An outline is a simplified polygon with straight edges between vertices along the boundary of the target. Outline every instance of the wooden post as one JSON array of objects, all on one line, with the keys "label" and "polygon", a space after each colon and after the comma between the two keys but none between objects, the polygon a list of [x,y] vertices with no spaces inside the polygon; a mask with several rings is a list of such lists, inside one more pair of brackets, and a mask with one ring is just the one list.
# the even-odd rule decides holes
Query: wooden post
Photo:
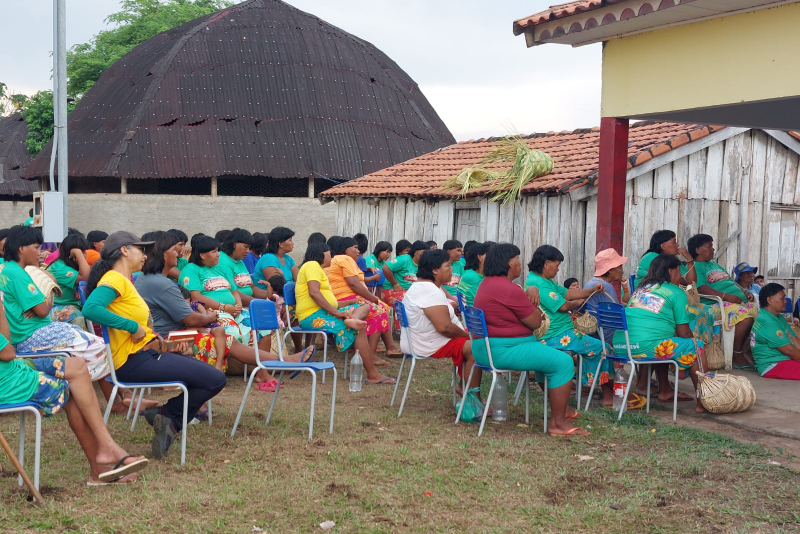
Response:
[{"label": "wooden post", "polygon": [[122,194],[127,194],[127,178],[122,177],[120,180],[121,189],[120,192]]},{"label": "wooden post", "polygon": [[217,176],[212,176],[211,179],[211,188],[210,192],[212,197],[216,197],[217,195],[217,188],[218,182],[217,184],[218,179]]},{"label": "wooden post", "polygon": [[624,228],[625,224],[625,196],[627,165],[629,120],[612,117],[602,117],[601,122],[599,149],[598,202],[597,212],[596,251],[613,248],[619,253],[623,253]]},{"label": "wooden post", "polygon": [[309,177],[308,180],[308,198],[314,198],[315,196],[315,178],[313,177]]}]

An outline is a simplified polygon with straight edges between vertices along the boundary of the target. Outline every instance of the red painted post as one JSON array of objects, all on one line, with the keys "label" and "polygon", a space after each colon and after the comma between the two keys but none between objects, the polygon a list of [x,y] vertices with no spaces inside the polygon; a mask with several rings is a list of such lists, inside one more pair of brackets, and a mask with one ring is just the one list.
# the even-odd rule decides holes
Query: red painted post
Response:
[{"label": "red painted post", "polygon": [[623,241],[625,221],[625,194],[627,165],[629,120],[612,117],[601,117],[599,151],[598,198],[596,240],[596,250],[600,251],[609,248],[614,248],[618,253],[623,254]]}]

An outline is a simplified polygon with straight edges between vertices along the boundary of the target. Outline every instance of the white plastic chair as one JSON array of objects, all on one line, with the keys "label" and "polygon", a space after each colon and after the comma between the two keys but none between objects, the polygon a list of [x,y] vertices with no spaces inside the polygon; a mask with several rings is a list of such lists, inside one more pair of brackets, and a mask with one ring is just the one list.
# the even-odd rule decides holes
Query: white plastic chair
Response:
[{"label": "white plastic chair", "polygon": [[[35,439],[34,462],[34,476],[33,481],[35,489],[39,490],[40,465],[41,431],[42,417],[37,405],[31,402],[25,402],[16,404],[0,405],[0,414],[15,413],[20,413],[19,450],[18,459],[20,464],[24,467],[25,423],[25,417],[27,412],[33,413],[35,419]],[[23,480],[21,474],[18,477],[18,485],[23,486]]]},{"label": "white plastic chair", "polygon": [[[333,432],[337,379],[337,372],[333,362],[284,362],[282,339],[278,336],[278,353],[280,360],[261,361],[257,344],[259,332],[263,330],[277,330],[278,326],[277,313],[275,303],[269,300],[255,299],[250,302],[251,329],[256,332],[254,348],[257,365],[252,371],[231,433],[232,438],[235,434],[250,390],[258,370],[263,369],[269,371],[280,371],[276,388],[270,406],[265,425],[269,424],[280,389],[285,371],[305,371],[310,373],[312,378],[312,386],[310,406],[309,432],[308,437],[310,441],[313,437],[314,413],[317,382],[317,372],[331,369],[334,374],[334,379],[332,392],[329,433]],[[284,288],[284,295],[286,295],[286,290],[287,284]],[[292,294],[295,289],[291,287]]]}]

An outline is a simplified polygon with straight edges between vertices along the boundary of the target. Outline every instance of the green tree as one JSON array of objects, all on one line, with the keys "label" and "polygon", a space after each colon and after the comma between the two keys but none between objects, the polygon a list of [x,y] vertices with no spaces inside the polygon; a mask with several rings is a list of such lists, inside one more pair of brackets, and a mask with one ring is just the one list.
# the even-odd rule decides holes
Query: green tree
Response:
[{"label": "green tree", "polygon": [[114,28],[102,31],[87,43],[75,45],[67,52],[68,95],[78,98],[87,92],[105,70],[138,44],[158,34],[187,22],[227,7],[234,3],[230,0],[122,0],[121,11],[112,14],[106,19],[106,23],[116,25]]},{"label": "green tree", "polygon": [[21,94],[13,94],[9,92],[7,84],[0,82],[0,117],[5,116],[9,116],[19,109],[25,104],[27,97]]},{"label": "green tree", "polygon": [[[28,132],[26,140],[26,145],[30,154],[35,155],[41,151],[53,135],[54,124],[53,93],[49,91],[40,91],[26,100],[20,111],[28,126]],[[73,100],[69,100],[67,107],[68,113],[72,111],[77,103]]]}]

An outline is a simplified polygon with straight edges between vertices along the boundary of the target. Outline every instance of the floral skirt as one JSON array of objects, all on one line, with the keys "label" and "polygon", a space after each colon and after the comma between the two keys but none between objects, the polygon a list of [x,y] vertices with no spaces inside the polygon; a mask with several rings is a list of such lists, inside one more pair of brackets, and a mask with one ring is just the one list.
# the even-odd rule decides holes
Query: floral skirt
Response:
[{"label": "floral skirt", "polygon": [[[193,342],[192,347],[193,356],[198,360],[205,362],[212,366],[216,366],[219,356],[216,349],[215,338],[211,333],[198,333]],[[235,339],[232,335],[226,335],[225,351],[222,356],[225,360],[222,370],[224,373],[227,368],[227,356]]]},{"label": "floral skirt", "polygon": [[[337,347],[340,352],[347,350],[352,346],[359,332],[345,325],[344,320],[333,316],[321,307],[320,309],[299,322],[301,329],[308,330],[323,330],[334,335]],[[345,307],[339,308],[339,311],[347,312],[351,312],[359,306],[351,305]]]},{"label": "floral skirt", "polygon": [[[393,309],[396,301],[402,301],[407,290],[402,290],[398,291],[393,289],[382,289],[382,299]],[[395,329],[399,330],[400,329],[398,317],[394,317],[394,323]]]},{"label": "floral skirt", "polygon": [[[754,319],[757,317],[758,309],[756,305],[748,302],[739,304],[724,302],[724,320],[727,327],[731,328],[740,322],[749,318]],[[715,317],[719,316],[720,312],[718,303],[711,306],[714,308]]]},{"label": "floral skirt", "polygon": [[[692,366],[703,349],[703,343],[693,338],[669,337],[671,338],[641,342],[635,344],[631,343],[631,354],[634,359],[671,359],[675,361],[682,370],[687,370]],[[621,353],[626,352],[626,345],[623,343],[614,345],[615,350]]]},{"label": "floral skirt", "polygon": [[367,322],[366,333],[368,336],[379,332],[384,332],[389,330],[389,324],[388,313],[390,309],[388,305],[382,302],[376,303],[368,302],[354,294],[343,298],[343,301],[358,299],[358,305],[368,304],[371,309],[365,320]]},{"label": "floral skirt", "polygon": [[69,387],[64,375],[65,361],[64,356],[54,358],[40,358],[29,360],[25,364],[32,366],[38,373],[38,386],[36,391],[28,401],[34,403],[45,417],[52,416],[60,411],[69,398]]},{"label": "floral skirt", "polygon": [[25,340],[19,343],[15,348],[20,352],[32,352],[61,351],[66,352],[73,356],[82,358],[86,361],[92,381],[100,380],[110,373],[105,356],[105,345],[102,338],[86,332],[73,324],[61,322],[52,322],[37,329]]},{"label": "floral skirt", "polygon": [[714,324],[716,319],[715,309],[710,305],[701,304],[697,306],[688,305],[687,309],[690,319],[689,326],[693,333],[694,337],[706,345],[711,343],[715,328]]},{"label": "floral skirt", "polygon": [[[598,339],[582,333],[574,329],[565,331],[555,336],[540,340],[544,345],[563,351],[569,351],[582,356],[583,360],[581,383],[586,386],[591,386],[595,378],[595,373],[602,354],[602,342]],[[613,362],[606,359],[601,366],[597,384],[602,385],[612,381],[614,374]]]},{"label": "floral skirt", "polygon": [[54,304],[51,309],[49,317],[52,322],[61,322],[73,324],[84,330],[87,330],[86,322],[80,310],[75,305],[62,305]]}]

